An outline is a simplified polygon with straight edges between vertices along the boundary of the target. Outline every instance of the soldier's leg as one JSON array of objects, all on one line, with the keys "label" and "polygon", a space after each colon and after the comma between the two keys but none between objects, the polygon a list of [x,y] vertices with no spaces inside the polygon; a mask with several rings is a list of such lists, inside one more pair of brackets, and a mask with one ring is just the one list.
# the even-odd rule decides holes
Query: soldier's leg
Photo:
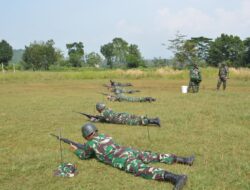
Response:
[{"label": "soldier's leg", "polygon": [[220,78],[221,77],[219,77],[217,85],[217,90],[219,90],[221,85],[221,81],[222,82]]},{"label": "soldier's leg", "polygon": [[175,156],[171,154],[160,154],[148,151],[140,151],[139,153],[138,151],[137,158],[139,159],[144,163],[156,162],[160,162],[169,164],[173,164],[175,159]]},{"label": "soldier's leg", "polygon": [[188,165],[192,165],[195,159],[195,157],[193,155],[188,157],[183,157],[177,156],[173,154],[160,154],[147,151],[143,152],[138,152],[137,157],[138,159],[142,160],[143,163],[158,162],[160,162],[168,164],[178,163]]},{"label": "soldier's leg", "polygon": [[199,92],[199,88],[200,84],[199,82],[197,85],[197,92]]},{"label": "soldier's leg", "polygon": [[164,180],[164,175],[165,171],[163,169],[159,168],[151,167],[145,164],[140,160],[135,158],[128,158],[128,159],[125,165],[125,171],[131,173],[132,173],[136,176],[140,176],[147,179],[162,180]]},{"label": "soldier's leg", "polygon": [[223,90],[227,89],[226,88],[226,86],[227,80],[223,80]]},{"label": "soldier's leg", "polygon": [[187,176],[185,175],[177,175],[164,170],[160,168],[151,167],[145,164],[140,160],[133,158],[129,158],[127,161],[125,168],[125,171],[132,173],[136,176],[140,176],[146,179],[152,179],[162,181],[166,181],[172,183],[174,186],[174,190],[181,190],[185,184],[187,180]]}]

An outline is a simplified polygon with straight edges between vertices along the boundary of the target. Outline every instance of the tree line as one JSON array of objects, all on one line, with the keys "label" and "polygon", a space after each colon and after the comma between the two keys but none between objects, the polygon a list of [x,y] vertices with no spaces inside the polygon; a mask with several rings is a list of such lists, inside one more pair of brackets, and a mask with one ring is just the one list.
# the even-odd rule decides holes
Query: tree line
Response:
[{"label": "tree line", "polygon": [[[217,66],[222,62],[226,62],[229,66],[236,67],[250,67],[250,37],[242,40],[237,36],[222,34],[214,40],[206,37],[193,37],[189,39],[184,35],[177,32],[175,38],[170,40],[168,46],[164,43],[161,44],[173,52],[174,58],[169,60],[160,58],[155,58],[149,61],[144,59],[137,44],[130,44],[121,38],[115,38],[110,42],[101,46],[100,49],[100,54],[95,52],[85,53],[83,42],[75,42],[67,44],[66,45],[68,56],[66,59],[61,50],[55,47],[55,44],[53,40],[49,40],[46,42],[33,42],[29,45],[25,47],[22,57],[22,61],[18,64],[25,70],[48,70],[54,67],[82,67],[86,66],[91,67],[125,68],[132,68],[152,66],[160,66],[171,65],[177,69],[182,69],[188,66],[194,62],[202,66]],[[13,50],[11,45],[7,41],[3,40],[0,43],[0,61],[2,68],[7,67],[13,55]]]}]

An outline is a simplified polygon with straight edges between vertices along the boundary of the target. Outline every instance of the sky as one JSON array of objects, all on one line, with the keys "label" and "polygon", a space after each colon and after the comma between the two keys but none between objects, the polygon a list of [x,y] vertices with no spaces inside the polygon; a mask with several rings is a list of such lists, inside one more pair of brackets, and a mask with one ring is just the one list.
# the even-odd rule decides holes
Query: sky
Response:
[{"label": "sky", "polygon": [[169,45],[169,40],[174,39],[177,31],[187,36],[187,38],[202,36],[208,37],[214,39],[220,36],[222,33],[239,36],[243,40],[250,36],[250,0],[0,0],[1,15],[0,18],[0,40],[4,39],[15,49],[23,49],[31,43],[35,41],[45,41],[53,39],[56,47],[62,50],[67,55],[66,44],[79,41],[83,42],[85,53],[95,52],[100,54],[100,47],[112,41],[115,37],[120,37],[129,43],[138,45],[144,59],[163,58],[170,58],[174,55],[162,43]]}]

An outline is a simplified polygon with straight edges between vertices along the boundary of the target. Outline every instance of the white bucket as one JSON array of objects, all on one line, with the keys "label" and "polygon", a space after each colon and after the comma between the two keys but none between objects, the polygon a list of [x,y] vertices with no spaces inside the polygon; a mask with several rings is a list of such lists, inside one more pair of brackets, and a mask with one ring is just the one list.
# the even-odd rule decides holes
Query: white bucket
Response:
[{"label": "white bucket", "polygon": [[187,93],[188,86],[181,86],[181,89],[182,93]]}]

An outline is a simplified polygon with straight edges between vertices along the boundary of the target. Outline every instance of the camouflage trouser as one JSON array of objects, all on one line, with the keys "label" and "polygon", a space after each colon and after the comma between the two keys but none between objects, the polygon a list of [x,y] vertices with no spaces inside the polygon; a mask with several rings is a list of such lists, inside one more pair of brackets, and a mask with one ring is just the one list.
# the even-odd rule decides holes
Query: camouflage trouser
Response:
[{"label": "camouflage trouser", "polygon": [[137,150],[133,150],[132,149],[124,151],[120,154],[118,160],[117,158],[117,162],[120,162],[120,168],[118,163],[114,163],[114,166],[124,170],[127,172],[132,173],[136,176],[140,176],[147,179],[162,180],[164,179],[164,174],[165,170],[158,168],[152,167],[147,165],[147,163],[154,162],[160,162],[164,163],[171,164],[174,162],[174,157],[170,154],[162,154],[147,152],[142,152]]},{"label": "camouflage trouser", "polygon": [[146,100],[146,98],[142,97],[121,97],[119,98],[121,102],[122,101],[135,102],[145,102]]},{"label": "camouflage trouser", "polygon": [[197,93],[199,90],[199,84],[201,83],[197,82],[191,81],[190,80],[188,88],[188,92],[190,92]]},{"label": "camouflage trouser", "polygon": [[148,118],[144,116],[139,116],[131,115],[128,117],[124,117],[123,120],[123,124],[132,125],[145,125],[149,124],[149,120]]},{"label": "camouflage trouser", "polygon": [[226,85],[227,79],[223,77],[219,77],[217,85],[217,89],[218,91],[221,85],[222,82],[223,84],[223,90],[227,89],[226,88]]}]

